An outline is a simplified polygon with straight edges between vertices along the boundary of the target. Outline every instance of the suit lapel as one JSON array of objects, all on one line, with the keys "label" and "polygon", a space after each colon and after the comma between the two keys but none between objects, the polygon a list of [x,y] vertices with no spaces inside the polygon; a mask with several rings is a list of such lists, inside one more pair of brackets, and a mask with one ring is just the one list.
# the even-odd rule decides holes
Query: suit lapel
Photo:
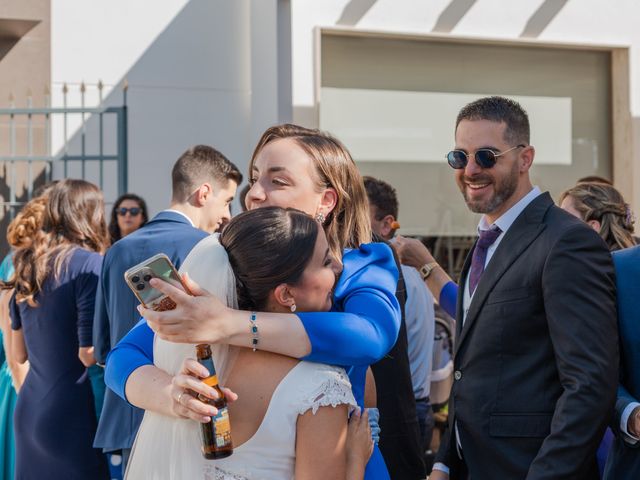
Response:
[{"label": "suit lapel", "polygon": [[[543,221],[546,212],[553,202],[549,194],[545,192],[532,201],[517,218],[508,230],[495,251],[476,288],[475,294],[472,298],[466,318],[458,336],[456,354],[467,337],[470,330],[478,316],[484,303],[498,281],[506,271],[521,255],[545,228]],[[459,288],[458,305],[458,317],[462,323],[463,316],[464,280],[471,261],[472,250],[466,260],[465,267]]]}]

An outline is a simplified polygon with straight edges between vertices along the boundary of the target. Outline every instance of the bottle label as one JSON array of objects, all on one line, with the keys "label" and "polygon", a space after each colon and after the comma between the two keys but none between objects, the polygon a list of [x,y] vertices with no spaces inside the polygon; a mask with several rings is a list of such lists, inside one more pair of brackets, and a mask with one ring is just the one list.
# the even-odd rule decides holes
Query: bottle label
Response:
[{"label": "bottle label", "polygon": [[198,362],[206,368],[209,372],[211,376],[215,376],[216,374],[215,365],[214,367],[213,361],[211,357],[206,357],[208,358],[198,359]]},{"label": "bottle label", "polygon": [[212,417],[213,427],[214,427],[215,441],[216,447],[223,447],[231,442],[231,434],[230,423],[229,418],[228,409],[229,408],[226,407],[219,409],[218,414]]},{"label": "bottle label", "polygon": [[204,383],[209,386],[214,387],[217,385],[218,385],[218,380],[217,375],[212,375],[202,380],[203,382]]}]

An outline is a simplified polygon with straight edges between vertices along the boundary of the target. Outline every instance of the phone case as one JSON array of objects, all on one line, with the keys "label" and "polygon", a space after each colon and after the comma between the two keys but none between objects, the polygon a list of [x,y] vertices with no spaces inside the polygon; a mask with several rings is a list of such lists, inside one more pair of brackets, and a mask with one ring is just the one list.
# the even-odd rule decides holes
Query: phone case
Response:
[{"label": "phone case", "polygon": [[149,283],[152,278],[157,278],[170,283],[188,292],[188,291],[176,269],[168,257],[164,254],[160,253],[132,267],[125,272],[124,276],[127,283],[140,302],[146,308],[158,311],[174,310],[176,306],[175,302],[170,298],[158,290],[152,287]]}]

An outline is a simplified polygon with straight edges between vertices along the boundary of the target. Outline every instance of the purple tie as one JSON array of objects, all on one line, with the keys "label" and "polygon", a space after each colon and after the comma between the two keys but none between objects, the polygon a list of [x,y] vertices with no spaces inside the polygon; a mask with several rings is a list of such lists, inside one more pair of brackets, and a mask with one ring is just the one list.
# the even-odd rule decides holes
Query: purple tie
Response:
[{"label": "purple tie", "polygon": [[493,244],[502,232],[500,228],[494,225],[489,230],[481,230],[479,234],[479,238],[477,242],[473,253],[471,266],[469,276],[469,289],[470,295],[473,295],[485,267],[488,248]]}]

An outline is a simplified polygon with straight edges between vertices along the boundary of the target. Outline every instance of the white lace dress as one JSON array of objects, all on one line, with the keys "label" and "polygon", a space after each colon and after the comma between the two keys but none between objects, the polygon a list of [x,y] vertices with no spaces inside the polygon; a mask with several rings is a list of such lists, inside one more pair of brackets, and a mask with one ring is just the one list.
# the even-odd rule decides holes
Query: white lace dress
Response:
[{"label": "white lace dress", "polygon": [[[200,451],[199,425],[195,421],[173,418],[147,411],[136,438],[126,474],[126,480],[162,480],[166,479],[179,480],[195,479],[216,480],[232,480],[293,479],[295,468],[296,425],[298,416],[310,410],[314,413],[322,406],[336,406],[342,404],[356,406],[349,379],[342,368],[308,362],[300,362],[288,372],[275,389],[262,422],[255,434],[247,441],[235,449],[231,456],[221,460],[205,460]],[[184,358],[193,357],[196,346],[166,342],[156,337],[154,344],[155,365],[172,374],[178,372]],[[233,431],[233,416],[231,416],[231,425]]]},{"label": "white lace dress", "polygon": [[356,405],[349,380],[343,369],[321,364],[300,361],[283,379],[275,390],[262,423],[252,438],[234,450],[233,455],[224,459],[205,463],[204,476],[205,480],[240,480],[293,479],[295,468],[296,425],[298,416],[310,410],[315,414],[319,407],[330,405],[334,407],[341,404]]},{"label": "white lace dress", "polygon": [[[283,378],[274,391],[264,419],[254,436],[234,450],[233,454],[226,459],[213,461],[204,459],[201,453],[199,424],[195,421],[175,418],[148,411],[145,414],[136,438],[126,473],[126,480],[172,480],[289,479],[294,477],[296,432],[297,417],[309,410],[315,412],[322,406],[345,404],[356,406],[349,379],[343,369],[315,363],[300,362]],[[194,281],[230,306],[236,307],[235,292],[235,280],[226,252],[220,244],[218,235],[211,235],[197,244],[185,260],[180,271],[187,272]],[[195,358],[195,345],[170,343],[155,336],[153,356],[155,366],[171,375],[179,373],[184,358]],[[213,353],[218,373],[222,379],[230,356],[225,353],[226,347],[214,346]],[[233,416],[230,416],[231,426],[233,433]]]}]

